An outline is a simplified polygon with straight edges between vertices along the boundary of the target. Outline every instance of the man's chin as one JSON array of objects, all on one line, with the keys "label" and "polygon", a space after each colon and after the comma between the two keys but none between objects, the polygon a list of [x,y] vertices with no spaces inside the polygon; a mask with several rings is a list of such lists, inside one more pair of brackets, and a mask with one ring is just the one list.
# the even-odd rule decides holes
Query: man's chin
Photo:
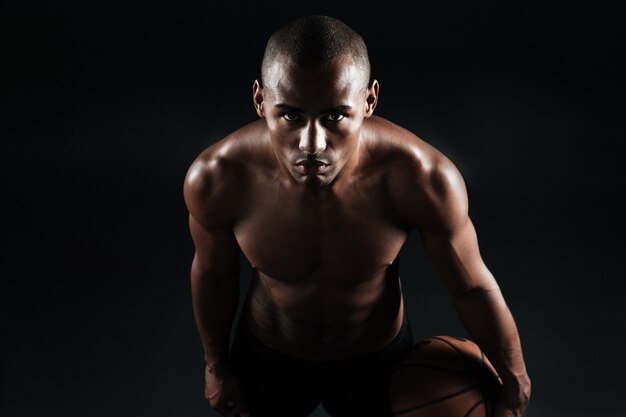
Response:
[{"label": "man's chin", "polygon": [[303,175],[299,173],[295,173],[295,178],[298,183],[309,188],[321,188],[329,185],[332,181],[332,177],[325,175],[320,174],[314,175]]}]

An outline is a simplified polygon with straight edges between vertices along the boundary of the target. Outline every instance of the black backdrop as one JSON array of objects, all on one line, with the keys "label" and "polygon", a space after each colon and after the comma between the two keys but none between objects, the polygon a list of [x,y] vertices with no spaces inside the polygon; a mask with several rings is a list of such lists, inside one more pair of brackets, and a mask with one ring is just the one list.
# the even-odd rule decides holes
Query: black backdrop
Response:
[{"label": "black backdrop", "polygon": [[[280,25],[302,14],[319,13],[341,18],[364,36],[370,52],[374,74],[382,85],[377,113],[409,129],[441,150],[461,169],[469,190],[471,216],[477,228],[482,255],[499,282],[519,327],[534,390],[527,416],[623,416],[622,375],[626,368],[623,350],[625,318],[623,273],[624,231],[624,69],[617,60],[624,52],[624,35],[615,4],[574,1],[513,2],[451,1],[359,4],[242,3],[144,1],[20,3],[2,6],[3,55],[2,180],[3,240],[1,304],[1,413],[6,416],[216,416],[202,397],[202,353],[192,316],[188,275],[193,252],[181,187],[187,167],[199,151],[255,117],[250,94],[267,37]],[[417,338],[438,334],[466,335],[421,249],[419,236],[413,233],[401,253],[401,274],[407,306]],[[247,289],[249,266],[242,258],[242,292]]]}]

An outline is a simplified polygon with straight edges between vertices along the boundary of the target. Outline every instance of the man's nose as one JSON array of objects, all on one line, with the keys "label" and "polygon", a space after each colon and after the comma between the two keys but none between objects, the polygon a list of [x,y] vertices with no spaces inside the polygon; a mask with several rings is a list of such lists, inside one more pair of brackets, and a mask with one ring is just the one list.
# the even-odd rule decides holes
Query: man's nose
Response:
[{"label": "man's nose", "polygon": [[327,147],[326,141],[325,132],[323,128],[317,126],[315,122],[310,122],[308,126],[301,131],[301,133],[299,145],[299,149],[305,152],[312,154],[316,154],[323,151]]}]

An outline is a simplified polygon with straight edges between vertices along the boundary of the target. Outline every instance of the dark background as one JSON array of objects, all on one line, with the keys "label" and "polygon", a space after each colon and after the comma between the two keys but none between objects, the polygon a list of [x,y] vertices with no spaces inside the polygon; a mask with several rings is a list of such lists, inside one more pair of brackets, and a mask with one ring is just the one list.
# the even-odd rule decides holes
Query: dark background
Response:
[{"label": "dark background", "polygon": [[[202,396],[203,372],[202,353],[191,310],[189,270],[193,252],[181,187],[188,165],[203,148],[256,117],[251,102],[251,89],[268,36],[279,26],[302,14],[319,13],[340,18],[362,34],[369,48],[374,76],[382,83],[377,114],[406,127],[442,151],[461,169],[468,187],[471,216],[477,229],[483,258],[499,282],[519,327],[534,393],[526,416],[623,416],[624,332],[624,184],[624,69],[617,61],[624,52],[623,20],[613,3],[571,1],[518,2],[452,1],[359,4],[241,3],[145,1],[131,2],[20,3],[2,6],[3,81],[2,108],[2,234],[0,412],[5,416],[216,416]],[[401,278],[413,329],[418,339],[437,334],[466,335],[422,251],[418,234],[412,234],[401,252]],[[243,258],[242,292],[247,289],[249,266]]]}]

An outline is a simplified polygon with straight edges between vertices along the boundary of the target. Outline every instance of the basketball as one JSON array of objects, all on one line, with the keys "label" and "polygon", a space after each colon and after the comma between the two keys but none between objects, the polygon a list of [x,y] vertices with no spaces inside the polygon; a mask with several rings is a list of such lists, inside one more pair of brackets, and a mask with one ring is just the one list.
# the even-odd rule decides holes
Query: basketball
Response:
[{"label": "basketball", "polygon": [[492,417],[495,402],[500,392],[502,383],[494,368],[478,346],[472,340],[447,336],[433,336],[415,344],[412,349],[395,367],[391,376],[389,391],[391,410],[394,417]]}]

